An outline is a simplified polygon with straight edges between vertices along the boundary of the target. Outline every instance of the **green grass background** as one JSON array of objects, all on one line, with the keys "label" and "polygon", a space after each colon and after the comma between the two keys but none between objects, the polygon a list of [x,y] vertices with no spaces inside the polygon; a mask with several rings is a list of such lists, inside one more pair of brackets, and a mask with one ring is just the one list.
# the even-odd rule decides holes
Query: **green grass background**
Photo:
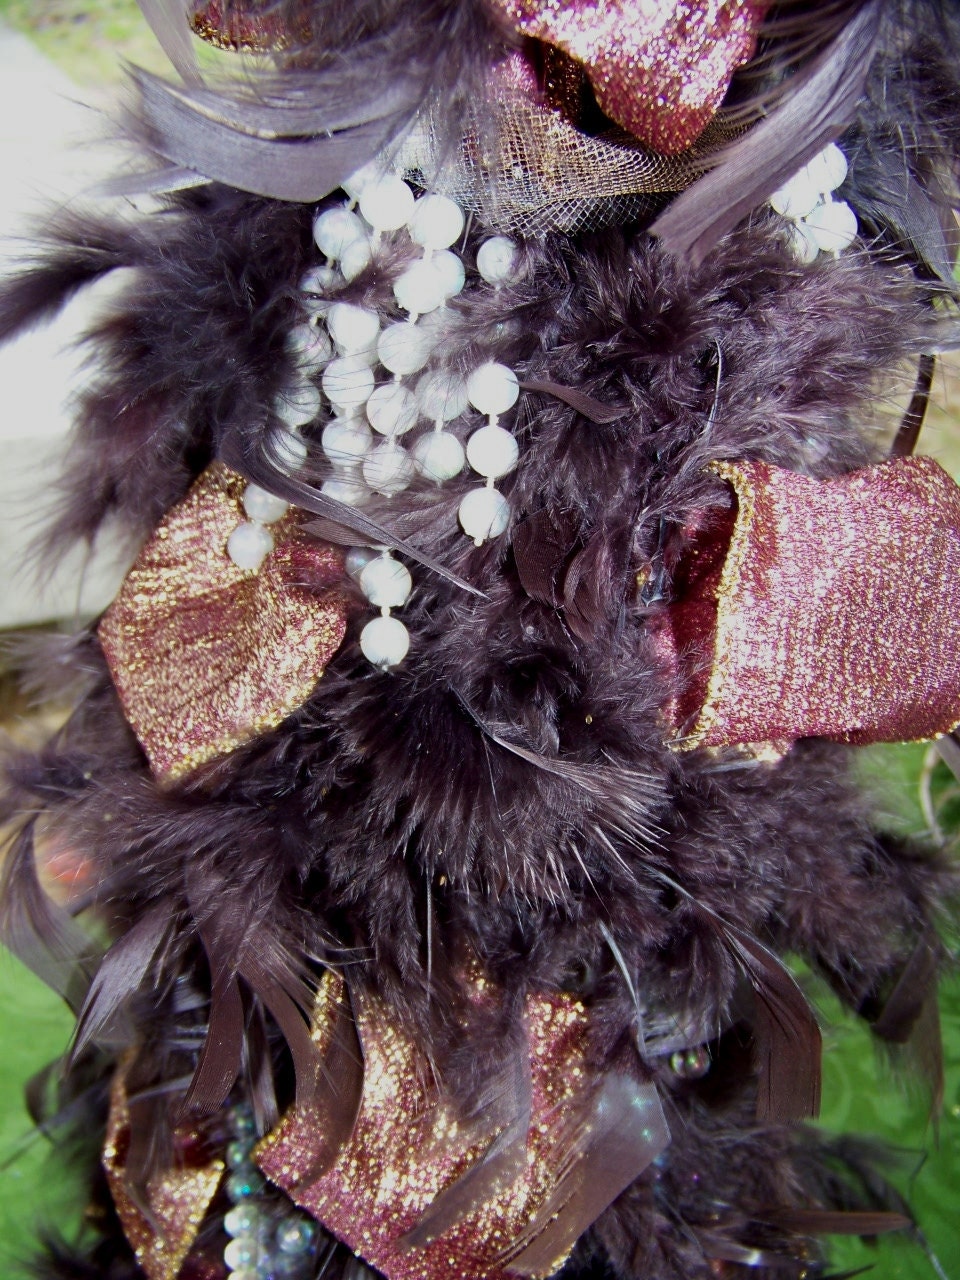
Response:
[{"label": "green grass background", "polygon": [[[817,987],[815,994],[824,1016],[825,1045],[823,1126],[835,1131],[854,1131],[883,1139],[902,1153],[896,1182],[910,1197],[933,1257],[916,1244],[888,1237],[877,1249],[856,1240],[837,1240],[835,1251],[837,1269],[871,1265],[874,1280],[927,1280],[938,1275],[960,1280],[960,979],[952,977],[944,984],[941,1003],[946,1067],[945,1104],[937,1138],[929,1122],[926,1104],[907,1078],[898,1078],[879,1057],[867,1031],[850,1019]],[[66,1048],[72,1020],[60,1001],[10,956],[0,955],[0,1278],[15,1275],[16,1260],[28,1254],[38,1227],[53,1226],[70,1234],[79,1229],[82,1206],[77,1186],[41,1138],[31,1136],[31,1124],[22,1103],[23,1083]],[[110,90],[121,84],[120,58],[162,71],[165,63],[133,0],[0,0],[0,19],[29,36],[48,57],[81,86]],[[924,836],[932,812],[948,838],[960,830],[960,795],[942,764],[933,767],[926,747],[872,748],[862,754],[863,773],[889,826]],[[923,444],[960,475],[955,416],[934,413]]]}]

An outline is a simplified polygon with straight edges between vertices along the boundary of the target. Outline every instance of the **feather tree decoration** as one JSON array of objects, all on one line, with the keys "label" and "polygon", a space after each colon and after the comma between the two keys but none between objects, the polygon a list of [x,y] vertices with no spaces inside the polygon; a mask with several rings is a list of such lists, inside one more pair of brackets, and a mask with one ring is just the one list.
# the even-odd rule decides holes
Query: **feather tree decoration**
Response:
[{"label": "feather tree decoration", "polygon": [[[532,1228],[514,1239],[501,1260],[526,1274],[550,1274],[557,1239],[588,1201],[595,1210],[562,1275],[693,1279],[748,1265],[755,1276],[826,1272],[811,1235],[844,1227],[872,1235],[910,1222],[902,1205],[882,1201],[860,1148],[824,1145],[790,1123],[818,1108],[820,1028],[784,957],[799,952],[885,1040],[921,1042],[934,1088],[937,1066],[928,1002],[939,959],[932,923],[957,890],[957,872],[941,855],[876,835],[849,775],[847,748],[810,739],[773,764],[731,751],[676,753],[665,744],[663,709],[676,690],[656,632],[695,530],[729,512],[729,496],[707,464],[747,457],[827,480],[871,463],[881,452],[871,414],[904,360],[927,356],[953,326],[942,202],[957,170],[957,136],[944,94],[956,94],[957,20],[935,12],[946,42],[935,52],[920,22],[929,6],[827,5],[804,40],[804,6],[774,6],[767,41],[730,91],[731,120],[769,112],[659,217],[572,235],[546,232],[523,245],[524,272],[499,289],[468,288],[450,311],[450,350],[507,362],[525,388],[515,427],[523,462],[509,482],[515,521],[502,538],[475,547],[455,525],[466,477],[442,489],[422,480],[357,512],[320,492],[329,467],[315,447],[298,473],[277,464],[275,399],[294,372],[286,332],[301,318],[298,283],[314,261],[311,207],[396,136],[433,94],[449,104],[451,139],[486,88],[489,63],[517,45],[478,2],[312,4],[309,34],[233,93],[202,83],[177,4],[143,5],[181,77],[175,87],[139,72],[139,134],[176,174],[202,177],[138,220],[63,214],[0,300],[0,337],[47,317],[87,282],[128,267],[137,281],[89,338],[101,375],[81,403],[48,553],[114,519],[143,541],[216,458],[317,516],[304,535],[349,546],[391,545],[421,566],[405,615],[412,649],[396,672],[373,670],[359,654],[357,617],[312,695],[283,721],[172,786],[159,786],[123,714],[95,631],[84,632],[62,659],[84,686],[69,722],[43,751],[7,761],[4,817],[16,828],[4,892],[4,934],[79,1010],[68,1089],[83,1087],[102,1131],[106,1093],[89,1079],[129,1051],[127,1186],[140,1212],[190,1130],[205,1152],[227,1146],[229,1108],[243,1099],[262,1134],[290,1110],[324,1115],[325,1170],[348,1145],[364,1101],[359,1011],[376,1005],[409,1040],[461,1126],[485,1142],[479,1163],[437,1197],[405,1244],[414,1248],[462,1221],[511,1169],[533,1113],[526,1002],[539,993],[570,993],[588,1012],[582,1070],[597,1083],[592,1115],[560,1126],[568,1154]],[[786,254],[780,222],[759,204],[785,173],[838,133],[866,158],[847,183],[879,246],[804,266]],[[75,921],[39,893],[36,829],[88,855],[97,871],[89,902],[110,924],[100,967]],[[105,1209],[105,1234],[84,1260],[56,1249],[39,1270],[46,1277],[141,1275]],[[387,314],[398,267],[390,249],[336,296]],[[349,993],[321,1059],[312,1011],[330,972]],[[197,1274],[221,1274],[223,1200],[199,1229]],[[343,1245],[322,1235],[314,1273],[348,1280],[367,1270]],[[895,190],[886,137],[908,113],[908,180]],[[662,1154],[642,1131],[637,1105],[655,1098],[671,1140]],[[634,1178],[616,1182],[644,1141],[649,1157]],[[471,225],[462,245],[473,256],[487,229]],[[477,966],[497,998],[475,999]],[[601,1205],[597,1184],[624,1190]]]}]

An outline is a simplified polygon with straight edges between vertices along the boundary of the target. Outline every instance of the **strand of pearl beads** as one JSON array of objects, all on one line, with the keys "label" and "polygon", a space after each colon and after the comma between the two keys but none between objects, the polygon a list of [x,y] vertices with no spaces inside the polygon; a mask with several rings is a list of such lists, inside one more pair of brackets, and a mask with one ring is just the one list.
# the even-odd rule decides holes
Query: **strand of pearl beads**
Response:
[{"label": "strand of pearl beads", "polygon": [[509,521],[510,507],[508,500],[494,486],[494,481],[508,474],[516,467],[519,454],[518,445],[513,435],[498,425],[498,416],[513,407],[519,397],[519,384],[516,374],[505,365],[491,361],[479,366],[467,379],[466,392],[470,403],[481,412],[488,415],[488,422],[469,437],[466,448],[466,458],[472,469],[486,479],[485,487],[468,492],[459,503],[458,517],[464,531],[478,547],[487,539],[503,533]]},{"label": "strand of pearl beads", "polygon": [[317,1226],[308,1216],[275,1194],[268,1194],[265,1182],[253,1164],[252,1155],[256,1140],[255,1126],[250,1108],[236,1105],[227,1113],[232,1137],[225,1150],[226,1162],[231,1171],[226,1184],[226,1193],[233,1206],[224,1216],[224,1232],[230,1239],[224,1249],[223,1258],[230,1280],[308,1280],[313,1273]]},{"label": "strand of pearl beads", "polygon": [[334,474],[323,483],[322,490],[327,495],[355,506],[363,505],[369,496],[361,474],[362,463],[372,446],[372,432],[361,414],[376,385],[371,365],[376,361],[376,346],[380,329],[379,316],[372,310],[346,302],[336,302],[327,310],[326,323],[337,353],[324,370],[321,382],[324,392],[334,408],[335,416],[325,427],[320,440]]},{"label": "strand of pearl beads", "polygon": [[833,192],[842,185],[849,169],[843,151],[832,142],[769,198],[771,207],[790,221],[791,247],[798,260],[806,264],[812,263],[821,252],[829,252],[835,257],[851,243],[858,233],[857,215],[845,201],[833,199]]},{"label": "strand of pearl beads", "polygon": [[345,559],[346,572],[356,581],[367,600],[381,611],[380,616],[373,618],[362,629],[359,639],[361,650],[368,661],[383,671],[401,663],[409,650],[410,637],[406,626],[398,619],[392,616],[392,609],[402,607],[408,600],[412,590],[412,578],[405,565],[393,558],[390,548],[381,548],[378,553],[367,548],[350,548]]},{"label": "strand of pearl beads", "polygon": [[248,483],[244,490],[241,501],[248,519],[234,528],[227,541],[227,555],[239,568],[254,572],[258,571],[267,555],[274,549],[274,538],[268,526],[282,518],[289,508],[289,503],[256,484]]}]

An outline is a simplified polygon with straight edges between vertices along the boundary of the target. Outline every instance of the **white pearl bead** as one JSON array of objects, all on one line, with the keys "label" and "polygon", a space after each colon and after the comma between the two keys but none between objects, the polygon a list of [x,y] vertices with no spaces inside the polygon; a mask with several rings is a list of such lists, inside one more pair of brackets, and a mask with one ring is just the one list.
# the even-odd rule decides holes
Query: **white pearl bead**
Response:
[{"label": "white pearl bead", "polygon": [[344,570],[353,580],[358,581],[361,573],[368,563],[375,558],[377,553],[369,547],[353,547],[347,550],[344,559]]},{"label": "white pearl bead", "polygon": [[324,481],[321,486],[321,493],[346,505],[357,507],[361,507],[369,501],[371,496],[369,489],[360,477],[349,474],[331,476]]},{"label": "white pearl bead", "polygon": [[274,539],[269,530],[261,524],[252,522],[244,522],[236,527],[229,536],[227,543],[227,555],[240,569],[257,571],[266,557],[274,548]]},{"label": "white pearl bead", "polygon": [[[338,273],[334,267],[328,264],[319,264],[306,271],[299,281],[299,288],[302,293],[308,295],[317,295],[322,294],[336,286],[339,279]],[[311,299],[306,297],[303,302],[309,307]]]},{"label": "white pearl bead", "polygon": [[434,310],[444,302],[445,298],[443,278],[439,272],[434,270],[431,263],[421,259],[409,267],[394,281],[393,290],[398,306],[414,315],[421,315]]},{"label": "white pearl bead", "polygon": [[817,259],[819,252],[819,247],[812,235],[807,230],[804,222],[789,224],[789,239],[791,250],[798,261],[803,264],[808,265]]},{"label": "white pearl bead", "polygon": [[301,324],[294,327],[287,335],[286,345],[292,356],[305,371],[319,370],[332,356],[332,346],[329,338],[325,332],[317,326],[309,324]]},{"label": "white pearl bead", "polygon": [[388,442],[373,450],[366,458],[363,465],[363,479],[371,489],[386,496],[392,496],[406,489],[414,478],[415,470],[414,463],[407,452],[392,442]]},{"label": "white pearl bead", "polygon": [[428,249],[443,249],[453,244],[462,232],[464,225],[464,216],[459,206],[452,200],[442,195],[428,194],[417,200],[409,224],[409,232],[414,242]]},{"label": "white pearl bead", "polygon": [[477,251],[476,263],[478,272],[485,281],[496,286],[506,283],[515,278],[518,265],[518,254],[516,244],[506,236],[496,236],[485,241]]},{"label": "white pearl bead", "polygon": [[260,1251],[256,1242],[252,1238],[232,1239],[224,1248],[223,1256],[226,1266],[232,1271],[232,1278],[237,1275],[238,1270],[242,1273],[250,1263],[256,1263]]},{"label": "white pearl bead", "polygon": [[845,201],[831,201],[815,209],[805,221],[805,225],[820,249],[838,254],[851,243],[858,233],[858,225],[855,213]]},{"label": "white pearl bead", "polygon": [[494,488],[484,487],[468,492],[459,504],[458,517],[465,533],[479,545],[487,539],[499,536],[506,528],[509,521],[510,507],[506,498]]},{"label": "white pearl bead", "polygon": [[263,524],[270,524],[280,519],[289,510],[289,503],[258,485],[249,482],[243,493],[242,504],[246,513],[252,521],[257,521]]},{"label": "white pearl bead", "polygon": [[519,453],[517,442],[509,431],[495,425],[487,425],[474,432],[469,438],[466,448],[466,455],[472,469],[486,478],[496,479],[512,471],[517,464]]},{"label": "white pearl bead", "polygon": [[507,411],[516,403],[519,395],[519,386],[516,374],[509,368],[499,363],[491,361],[480,365],[469,377],[467,383],[467,393],[470,403],[483,413],[494,416]]},{"label": "white pearl bead", "polygon": [[811,159],[806,166],[807,181],[820,193],[832,192],[842,184],[847,175],[848,165],[843,152],[835,143],[831,143],[822,151]]},{"label": "white pearl bead", "polygon": [[429,334],[419,325],[406,322],[399,322],[391,325],[381,332],[377,345],[377,354],[382,365],[391,372],[399,376],[405,376],[418,371],[424,366],[429,358],[433,345]]},{"label": "white pearl bead", "polygon": [[288,470],[295,470],[302,466],[308,455],[308,447],[305,441],[292,429],[286,429],[271,436],[272,455],[277,465]]},{"label": "white pearl bead", "polygon": [[380,320],[376,312],[347,302],[337,302],[330,309],[326,317],[327,328],[340,351],[346,355],[366,351],[375,345],[380,328]]},{"label": "white pearl bead", "polygon": [[341,258],[347,246],[355,241],[366,239],[366,231],[360,218],[354,213],[341,206],[325,210],[314,220],[313,233],[315,242],[320,250],[328,259],[335,261]]},{"label": "white pearl bead", "polygon": [[466,384],[460,375],[450,372],[427,373],[417,384],[416,393],[423,416],[433,422],[453,420],[466,411],[468,401]]},{"label": "white pearl bead", "polygon": [[301,306],[311,316],[324,315],[332,304],[330,298],[325,295],[340,283],[340,275],[334,267],[326,264],[322,264],[308,270],[301,278],[299,284]]},{"label": "white pearl bead", "polygon": [[441,483],[454,477],[463,470],[465,459],[464,449],[459,440],[449,431],[430,431],[420,436],[411,449],[419,471],[427,478]]},{"label": "white pearl bead", "polygon": [[362,653],[372,665],[385,669],[400,664],[409,650],[410,639],[408,630],[400,620],[391,616],[380,616],[369,621],[360,633],[359,641]]},{"label": "white pearl bead", "polygon": [[369,366],[363,358],[355,355],[341,356],[331,361],[325,369],[321,382],[324,393],[333,404],[344,409],[358,408],[366,403],[374,387],[374,376]]},{"label": "white pearl bead", "polygon": [[340,263],[341,270],[346,281],[350,282],[357,278],[369,265],[373,256],[372,246],[366,236],[362,239],[354,240],[344,248]]},{"label": "white pearl bead", "polygon": [[450,300],[462,291],[465,281],[465,270],[462,262],[456,254],[446,249],[435,252],[429,261],[430,268],[438,275],[445,300]]},{"label": "white pearl bead", "polygon": [[320,393],[313,383],[305,381],[286,389],[278,396],[274,403],[275,412],[280,419],[289,426],[295,427],[305,425],[313,421],[320,412],[321,404]]},{"label": "white pearl bead", "polygon": [[414,197],[411,188],[400,178],[394,175],[384,175],[365,184],[359,198],[359,206],[364,218],[375,230],[380,232],[396,230],[408,222],[414,211]]},{"label": "white pearl bead", "polygon": [[359,461],[367,454],[372,446],[373,435],[366,423],[360,418],[336,418],[325,426],[321,438],[323,452],[330,461],[336,463],[347,463]]},{"label": "white pearl bead", "polygon": [[360,589],[373,606],[391,608],[403,606],[409,597],[412,589],[412,578],[405,565],[387,555],[381,555],[370,561],[362,571],[359,580]]},{"label": "white pearl bead", "polygon": [[247,1203],[238,1205],[227,1213],[224,1218],[224,1230],[232,1237],[255,1237],[262,1221],[260,1212],[256,1205]]},{"label": "white pearl bead", "polygon": [[375,430],[384,435],[402,435],[414,426],[418,418],[418,403],[413,393],[398,383],[387,383],[376,388],[369,398],[366,407],[367,417]]},{"label": "white pearl bead", "polygon": [[818,202],[821,193],[808,182],[805,171],[802,170],[771,195],[769,202],[776,212],[793,220],[797,220],[809,214]]},{"label": "white pearl bead", "polygon": [[349,176],[341,185],[346,194],[353,200],[359,200],[363,192],[369,184],[377,179],[381,174],[381,170],[375,161],[371,161]]}]

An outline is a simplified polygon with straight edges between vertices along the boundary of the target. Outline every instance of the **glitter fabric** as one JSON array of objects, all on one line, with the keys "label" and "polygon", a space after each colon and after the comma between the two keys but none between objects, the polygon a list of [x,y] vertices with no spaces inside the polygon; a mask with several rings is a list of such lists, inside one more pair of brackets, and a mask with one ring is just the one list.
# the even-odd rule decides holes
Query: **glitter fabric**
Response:
[{"label": "glitter fabric", "polygon": [[292,20],[283,19],[265,2],[241,3],[237,0],[211,0],[194,11],[191,22],[195,34],[218,49],[234,52],[243,51],[259,54],[280,52],[311,40],[311,31],[308,19],[309,5],[305,2],[301,7],[303,11]]},{"label": "glitter fabric", "polygon": [[715,559],[707,551],[696,602],[682,602],[675,618],[675,646],[680,653],[709,647],[712,657],[700,711],[680,725],[679,747],[741,745],[818,736],[856,743],[926,739],[955,728],[960,715],[960,490],[933,459],[903,457],[823,483],[755,461],[715,464],[714,470],[734,487],[739,508],[721,573],[713,573]]},{"label": "glitter fabric", "polygon": [[646,144],[664,155],[675,155],[690,147],[706,127],[724,98],[734,71],[750,59],[770,0],[680,0],[672,5],[653,0],[490,0],[493,5],[523,35],[542,40],[565,51],[585,66],[598,101],[605,114]]},{"label": "glitter fabric", "polygon": [[[579,1235],[667,1144],[668,1136],[654,1088],[629,1081],[629,1100],[613,1121],[622,1131],[634,1129],[627,1143],[618,1143],[601,1111],[614,1095],[588,1086],[584,1064],[587,1012],[577,1000],[559,995],[529,996],[526,1008],[531,1104],[525,1142],[503,1143],[503,1118],[499,1130],[463,1124],[441,1095],[436,1081],[412,1039],[391,1022],[373,1001],[355,1010],[364,1063],[363,1093],[353,1132],[339,1152],[324,1151],[323,1134],[330,1128],[315,1110],[293,1111],[258,1149],[256,1158],[263,1172],[354,1251],[391,1280],[507,1280],[508,1275],[550,1275],[562,1264]],[[436,1220],[434,1232],[417,1227],[441,1195],[477,1174],[479,1160],[501,1136],[498,1176],[479,1180],[457,1202],[459,1211]],[[343,989],[339,978],[327,978],[322,985],[313,1036],[322,1053]],[[478,998],[491,998],[490,989],[479,980]]]},{"label": "glitter fabric", "polygon": [[271,527],[276,545],[258,572],[241,569],[228,558],[225,548],[230,532],[246,518],[241,503],[244,479],[216,463],[202,475],[180,504],[172,509],[143,549],[99,627],[99,637],[128,721],[136,732],[159,779],[169,783],[280,723],[308,697],[343,638],[346,622],[341,555],[334,549],[300,535],[298,513],[291,511]]},{"label": "glitter fabric", "polygon": [[[112,1087],[106,1140],[101,1159],[124,1233],[148,1280],[176,1280],[224,1174],[225,1163],[217,1158],[196,1167],[174,1168],[151,1178],[146,1187],[147,1212],[136,1203],[127,1186],[125,1174],[125,1152],[129,1143],[130,1127],[125,1071],[122,1067],[116,1073]],[[199,1135],[186,1133],[184,1146],[199,1145]]]}]

